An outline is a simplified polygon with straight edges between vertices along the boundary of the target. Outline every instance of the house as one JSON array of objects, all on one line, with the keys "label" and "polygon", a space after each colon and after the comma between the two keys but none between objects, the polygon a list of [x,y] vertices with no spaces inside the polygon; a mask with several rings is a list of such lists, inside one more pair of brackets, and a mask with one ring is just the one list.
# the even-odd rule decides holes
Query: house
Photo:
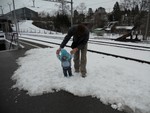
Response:
[{"label": "house", "polygon": [[[16,9],[15,11],[17,19],[18,20],[30,20],[34,18],[37,18],[38,17],[38,13],[26,7],[22,7],[24,8]],[[11,19],[13,16],[14,15],[14,11],[12,11],[4,15],[7,17]]]},{"label": "house", "polygon": [[115,28],[118,23],[118,21],[110,21],[112,22],[108,22],[106,26],[104,28],[107,33],[113,33],[115,30]]},{"label": "house", "polygon": [[12,32],[11,24],[11,20],[10,20],[3,16],[0,16],[0,32],[4,32],[2,33],[7,32]]}]

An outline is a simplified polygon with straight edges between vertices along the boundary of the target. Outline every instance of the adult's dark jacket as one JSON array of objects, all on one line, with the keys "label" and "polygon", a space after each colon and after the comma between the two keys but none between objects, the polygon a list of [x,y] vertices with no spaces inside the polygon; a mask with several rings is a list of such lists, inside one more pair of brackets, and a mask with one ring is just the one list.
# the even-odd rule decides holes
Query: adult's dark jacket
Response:
[{"label": "adult's dark jacket", "polygon": [[61,48],[65,48],[63,47],[66,46],[67,42],[69,41],[72,36],[73,36],[73,41],[71,47],[72,49],[76,48],[80,49],[86,45],[89,39],[89,32],[88,28],[85,27],[85,28],[84,32],[80,35],[78,35],[77,30],[78,26],[75,26],[71,27],[68,31],[68,32],[60,46]]}]

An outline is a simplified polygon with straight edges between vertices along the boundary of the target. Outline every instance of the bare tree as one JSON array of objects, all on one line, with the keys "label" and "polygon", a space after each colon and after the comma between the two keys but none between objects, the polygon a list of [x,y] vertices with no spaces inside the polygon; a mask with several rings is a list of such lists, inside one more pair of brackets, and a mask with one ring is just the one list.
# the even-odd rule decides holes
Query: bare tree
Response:
[{"label": "bare tree", "polygon": [[[130,12],[134,12],[131,10],[136,8],[137,5],[139,7],[139,11],[135,16],[134,13],[130,14],[130,18],[131,16],[133,17],[129,19],[131,20],[132,18],[135,28],[138,28],[135,30],[140,30],[141,34],[143,35],[144,39],[146,39],[148,31],[149,21],[149,14],[147,14],[148,12],[149,4],[149,0],[121,0],[122,7],[125,11],[126,9],[132,11]],[[147,24],[146,22],[147,20]]]},{"label": "bare tree", "polygon": [[138,5],[140,10],[141,11],[149,9],[148,8],[148,0],[122,0],[120,1],[121,7],[123,10],[128,9],[132,10],[134,8]]},{"label": "bare tree", "polygon": [[81,2],[83,3],[78,4],[80,5],[75,8],[82,14],[84,14],[85,9],[86,11],[86,7],[85,3]]},{"label": "bare tree", "polygon": [[68,3],[63,1],[62,0],[61,4],[57,5],[59,4],[55,4],[57,7],[58,5],[58,12],[64,14],[68,14],[70,11],[70,6],[66,4]]}]

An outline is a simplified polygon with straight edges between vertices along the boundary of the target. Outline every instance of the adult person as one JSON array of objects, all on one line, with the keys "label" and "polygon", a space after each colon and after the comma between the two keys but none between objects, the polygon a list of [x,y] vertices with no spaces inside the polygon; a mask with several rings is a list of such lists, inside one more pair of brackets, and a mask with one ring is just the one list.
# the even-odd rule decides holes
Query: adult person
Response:
[{"label": "adult person", "polygon": [[72,50],[70,51],[72,55],[73,53],[74,55],[74,64],[75,72],[79,73],[80,72],[81,72],[81,76],[84,77],[86,77],[87,69],[86,71],[87,57],[87,47],[88,43],[87,45],[89,38],[89,32],[88,28],[84,25],[82,24],[78,24],[80,25],[76,25],[72,27],[69,29],[67,34],[61,44],[59,50],[58,48],[57,53],[59,53],[62,47],[63,49],[71,38],[73,35],[73,41],[71,46]]}]

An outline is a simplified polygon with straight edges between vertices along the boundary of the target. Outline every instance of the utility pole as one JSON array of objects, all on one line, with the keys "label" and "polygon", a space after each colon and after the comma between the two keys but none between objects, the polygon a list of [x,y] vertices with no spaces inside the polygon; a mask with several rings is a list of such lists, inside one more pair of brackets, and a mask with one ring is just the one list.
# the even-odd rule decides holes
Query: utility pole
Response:
[{"label": "utility pole", "polygon": [[69,1],[64,1],[71,4],[71,27],[73,24],[73,0]]},{"label": "utility pole", "polygon": [[71,0],[70,4],[71,2],[71,27],[73,24],[73,0]]},{"label": "utility pole", "polygon": [[12,4],[11,3],[6,3],[10,6],[9,7],[11,13],[11,6]]},{"label": "utility pole", "polygon": [[14,21],[16,28],[16,32],[18,32],[17,20],[16,15],[15,8],[15,4],[14,0],[12,0],[13,2],[13,11]]},{"label": "utility pole", "polygon": [[71,27],[73,24],[73,0],[69,1],[64,1],[71,4]]},{"label": "utility pole", "polygon": [[[15,24],[16,28],[16,33],[18,33],[18,27],[20,26],[17,25],[17,21],[15,9],[15,4],[14,0],[12,0],[13,2],[13,7],[14,19]],[[19,43],[18,34],[17,36],[17,45],[19,49]]]},{"label": "utility pole", "polygon": [[3,12],[3,8],[4,7],[0,6],[1,11],[1,15],[5,14]]},{"label": "utility pole", "polygon": [[69,1],[61,0],[44,0],[47,1],[61,3],[62,5],[62,14],[64,14],[64,3],[70,3],[71,5],[71,27],[73,24],[73,0]]},{"label": "utility pole", "polygon": [[11,15],[11,20],[13,20],[13,14],[11,10],[11,7],[12,3],[6,3],[10,6],[9,7]]},{"label": "utility pole", "polygon": [[62,14],[64,14],[65,13],[64,8],[64,0],[61,0],[62,8]]},{"label": "utility pole", "polygon": [[148,15],[147,19],[146,30],[144,38],[144,40],[147,40],[147,35],[149,30],[149,26],[150,14],[150,0],[148,2],[148,3],[149,8],[148,13],[147,17]]},{"label": "utility pole", "polygon": [[35,7],[35,0],[31,0],[33,1],[33,7]]}]

